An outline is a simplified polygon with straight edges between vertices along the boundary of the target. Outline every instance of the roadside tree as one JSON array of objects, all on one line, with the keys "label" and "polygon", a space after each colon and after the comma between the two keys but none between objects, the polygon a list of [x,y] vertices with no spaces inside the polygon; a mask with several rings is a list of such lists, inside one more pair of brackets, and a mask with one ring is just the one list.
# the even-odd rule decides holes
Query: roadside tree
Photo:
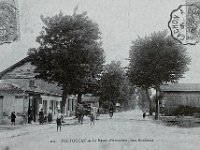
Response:
[{"label": "roadside tree", "polygon": [[105,106],[106,107],[110,107],[108,106],[112,103],[115,106],[116,103],[119,103],[123,105],[128,99],[128,82],[126,81],[127,77],[126,79],[124,68],[121,66],[121,62],[119,61],[112,61],[111,63],[106,65],[103,71],[101,79],[101,90],[100,94],[101,104]]},{"label": "roadside tree", "polygon": [[132,42],[131,48],[129,53],[130,61],[128,75],[132,83],[138,87],[146,91],[148,97],[149,103],[150,113],[151,115],[151,100],[148,93],[148,88],[156,88],[156,112],[155,119],[159,118],[158,117],[158,107],[160,96],[160,86],[164,83],[173,82],[177,82],[181,77],[182,79],[184,74],[188,69],[188,65],[190,62],[190,58],[186,52],[186,48],[181,44],[176,41],[169,36],[168,36],[166,31],[154,33],[144,38],[140,38],[140,37],[136,40]]},{"label": "roadside tree", "polygon": [[28,53],[31,58],[32,64],[36,66],[35,72],[39,73],[36,77],[44,80],[50,82],[54,82],[61,86],[63,90],[62,99],[62,112],[64,112],[64,108],[66,101],[67,94],[71,93],[78,94],[78,101],[81,102],[81,94],[89,92],[94,88],[92,88],[96,83],[96,77],[98,73],[102,71],[102,66],[104,62],[104,51],[101,45],[101,36],[98,25],[91,20],[89,18],[86,13],[77,14],[75,8],[73,15],[63,15],[62,11],[59,14],[52,17],[46,17],[41,16],[41,20],[43,21],[44,25],[42,28],[42,30],[36,40],[39,43],[39,47],[30,49]]}]

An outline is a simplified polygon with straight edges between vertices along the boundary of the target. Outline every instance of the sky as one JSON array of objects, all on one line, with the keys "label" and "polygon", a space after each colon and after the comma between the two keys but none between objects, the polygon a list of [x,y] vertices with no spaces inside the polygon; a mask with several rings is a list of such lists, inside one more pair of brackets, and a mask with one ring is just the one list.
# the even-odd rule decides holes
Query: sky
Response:
[{"label": "sky", "polygon": [[[71,15],[75,7],[78,5],[78,13],[85,11],[89,14],[88,15],[94,22],[98,23],[102,36],[103,47],[105,51],[106,59],[106,64],[113,60],[121,60],[124,67],[128,64],[127,57],[128,59],[131,42],[140,37],[148,36],[155,31],[161,31],[166,29],[170,32],[168,26],[168,22],[170,19],[170,14],[173,10],[178,8],[182,4],[184,4],[184,0],[155,0],[151,1],[147,0],[55,0],[17,0],[17,3],[19,11],[20,37],[18,41],[8,44],[0,45],[0,71],[1,71],[27,56],[27,52],[29,48],[37,47],[38,45],[35,40],[42,28],[43,24],[40,18],[40,15],[48,16],[52,16],[59,13],[61,11],[67,15]],[[188,52],[192,59],[190,66],[190,70],[185,74],[185,78],[180,80],[180,82],[190,83],[200,83],[200,66],[199,68],[200,60],[200,42],[192,46],[187,46]]]}]

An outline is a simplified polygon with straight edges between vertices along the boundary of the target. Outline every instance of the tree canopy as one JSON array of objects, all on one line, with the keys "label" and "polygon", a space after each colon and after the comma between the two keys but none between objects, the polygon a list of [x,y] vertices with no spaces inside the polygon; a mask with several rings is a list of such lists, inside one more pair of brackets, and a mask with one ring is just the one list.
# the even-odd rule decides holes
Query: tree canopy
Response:
[{"label": "tree canopy", "polygon": [[111,63],[106,65],[103,71],[101,81],[101,103],[103,103],[108,106],[111,103],[115,105],[117,102],[123,104],[124,101],[127,100],[128,94],[129,93],[128,84],[126,81],[126,78],[124,69],[121,65],[121,62],[119,61],[112,61]]},{"label": "tree canopy", "polygon": [[[140,38],[140,37],[136,40],[132,42],[130,53],[130,61],[128,75],[132,83],[137,86],[147,91],[150,88],[154,88],[158,91],[160,87],[163,83],[173,82],[177,82],[181,78],[182,78],[184,74],[188,69],[188,65],[190,62],[190,58],[187,53],[185,48],[182,44],[178,43],[169,36],[168,36],[166,31],[154,33],[144,38]],[[150,105],[151,105],[150,97],[149,99]]]},{"label": "tree canopy", "polygon": [[188,65],[190,61],[190,57],[188,55],[186,51],[186,49],[182,44],[178,43],[169,36],[168,36],[166,31],[164,31],[160,32],[154,33],[147,37],[143,38],[139,38],[136,40],[132,42],[130,53],[129,77],[132,82],[139,87],[146,89],[153,87],[154,88],[158,87],[162,84],[166,82],[175,82],[179,79],[183,77],[183,75],[188,69]]},{"label": "tree canopy", "polygon": [[31,58],[32,64],[36,66],[35,72],[39,73],[36,77],[50,82],[54,82],[63,87],[63,95],[67,96],[67,93],[82,93],[87,91],[91,89],[89,85],[95,84],[95,79],[97,74],[102,71],[102,66],[104,62],[104,51],[101,45],[101,34],[99,30],[98,24],[89,19],[86,13],[77,14],[75,11],[73,15],[63,15],[62,11],[59,14],[52,17],[46,17],[40,16],[44,24],[40,33],[36,40],[39,44],[39,47],[30,49],[28,54]]}]

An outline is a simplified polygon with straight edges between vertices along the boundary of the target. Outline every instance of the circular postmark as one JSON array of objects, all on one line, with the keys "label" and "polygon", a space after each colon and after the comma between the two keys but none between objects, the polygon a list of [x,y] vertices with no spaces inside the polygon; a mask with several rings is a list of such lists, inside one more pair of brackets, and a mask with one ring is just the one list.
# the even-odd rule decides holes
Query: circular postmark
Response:
[{"label": "circular postmark", "polygon": [[190,44],[190,45],[194,45],[200,41],[200,8],[194,4],[189,4],[191,5],[182,5],[177,8],[178,9],[173,10],[170,16],[170,19],[168,23],[168,26],[171,32],[171,36],[175,39],[179,41],[181,43],[185,45]]}]

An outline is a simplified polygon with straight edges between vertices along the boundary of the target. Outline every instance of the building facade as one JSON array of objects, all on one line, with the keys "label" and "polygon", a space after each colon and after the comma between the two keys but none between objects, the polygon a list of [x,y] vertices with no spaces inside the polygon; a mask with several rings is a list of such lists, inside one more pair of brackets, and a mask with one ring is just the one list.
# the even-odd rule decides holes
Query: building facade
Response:
[{"label": "building facade", "polygon": [[[22,113],[26,113],[31,107],[34,115],[33,118],[36,122],[38,118],[38,114],[41,108],[43,108],[45,114],[52,113],[55,118],[56,116],[57,110],[60,109],[62,98],[62,91],[61,87],[57,86],[57,84],[49,83],[43,80],[37,79],[35,77],[37,74],[34,72],[35,66],[32,65],[28,56],[10,67],[6,69],[0,73],[0,79],[2,84],[7,84],[14,85],[20,89],[21,89],[22,93],[20,93],[20,94],[24,95],[23,100],[23,105],[22,106],[22,101],[19,107],[23,108],[24,112]],[[68,96],[66,102],[66,106],[65,108],[67,115],[73,115],[75,112],[74,108],[77,103],[77,100],[75,96]],[[0,102],[0,114],[0,118],[4,118],[1,114],[1,111],[3,115],[6,109],[12,109],[12,111],[16,111],[18,114],[18,111],[14,110],[8,106],[3,104],[6,104],[9,100],[6,98],[5,93],[0,92],[0,97],[2,97],[2,100]],[[17,93],[12,93],[12,97],[14,96],[16,100],[14,101],[18,103],[19,103],[21,97],[22,100],[22,96],[16,96]],[[3,105],[3,110],[1,109],[1,105]],[[24,103],[27,103],[25,107]],[[10,113],[9,110],[8,113]]]},{"label": "building facade", "polygon": [[167,115],[173,114],[173,113],[178,107],[182,105],[183,106],[200,107],[200,84],[167,84],[162,86],[161,87],[161,91],[163,95],[163,97],[161,101],[163,107],[162,108],[162,112]]}]

